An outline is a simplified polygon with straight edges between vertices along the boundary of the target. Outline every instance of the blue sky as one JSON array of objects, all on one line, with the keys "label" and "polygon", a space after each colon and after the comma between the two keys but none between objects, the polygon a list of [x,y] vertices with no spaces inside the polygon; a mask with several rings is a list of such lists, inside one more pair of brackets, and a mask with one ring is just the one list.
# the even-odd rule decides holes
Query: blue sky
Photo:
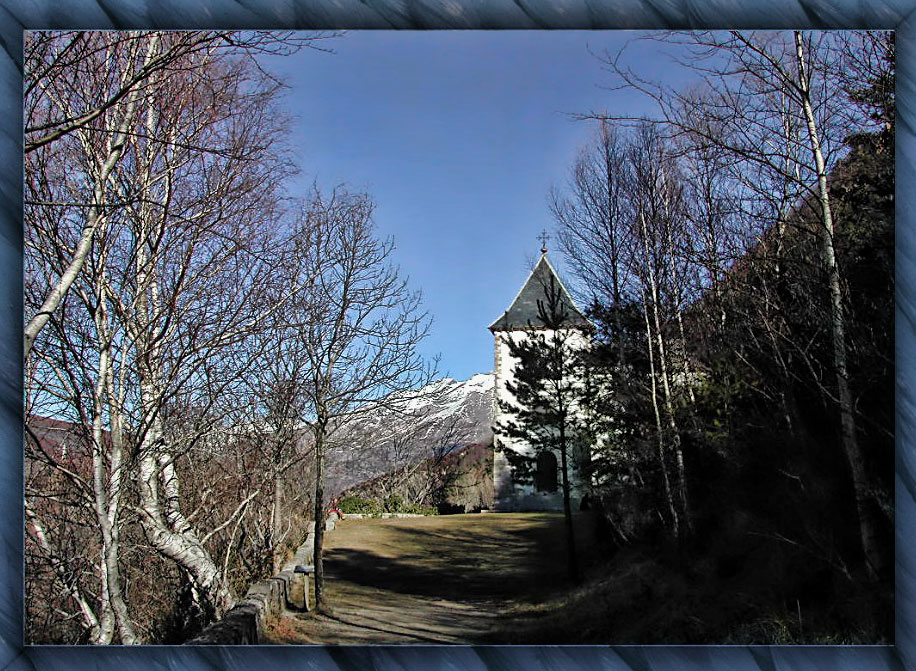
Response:
[{"label": "blue sky", "polygon": [[[486,328],[510,304],[528,274],[528,263],[539,254],[538,233],[553,226],[546,199],[550,186],[563,184],[574,157],[594,129],[589,122],[574,121],[566,114],[593,110],[646,111],[632,95],[606,89],[613,82],[591,52],[615,51],[637,34],[623,31],[353,31],[327,44],[334,54],[306,50],[291,57],[270,59],[267,65],[291,86],[286,102],[295,119],[292,142],[303,172],[293,189],[303,194],[314,180],[324,189],[340,184],[370,193],[377,204],[375,219],[380,235],[395,237],[395,261],[424,296],[425,307],[434,317],[432,333],[421,349],[428,357],[440,352],[442,373],[461,380],[493,368],[492,336]],[[638,59],[641,73],[662,76],[672,68],[667,59],[645,48]],[[550,260],[563,273],[562,256],[554,251]]]}]

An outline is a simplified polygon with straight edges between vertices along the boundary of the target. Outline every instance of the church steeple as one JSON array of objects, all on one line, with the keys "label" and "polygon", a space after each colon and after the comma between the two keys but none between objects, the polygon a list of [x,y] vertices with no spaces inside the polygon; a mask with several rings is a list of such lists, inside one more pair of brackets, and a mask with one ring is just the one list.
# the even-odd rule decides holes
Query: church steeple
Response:
[{"label": "church steeple", "polygon": [[509,330],[523,329],[541,326],[538,309],[538,302],[544,300],[546,287],[557,286],[560,291],[560,301],[568,316],[566,323],[571,328],[593,328],[591,324],[578,309],[547,257],[546,231],[538,238],[542,240],[542,255],[519,292],[507,310],[488,327],[491,332]]},{"label": "church steeple", "polygon": [[[558,459],[559,452],[551,447],[537,447],[522,437],[510,436],[506,427],[516,419],[513,411],[507,409],[521,404],[513,387],[520,361],[512,345],[534,338],[538,342],[542,334],[549,338],[551,333],[559,336],[558,342],[564,348],[579,350],[588,346],[595,328],[576,306],[571,296],[548,259],[548,234],[546,230],[536,237],[541,243],[541,255],[507,310],[488,327],[494,338],[494,392],[493,397],[494,439],[493,473],[495,510],[519,511],[524,510],[562,510],[564,506],[563,495],[557,491]],[[588,481],[573,471],[569,476],[569,506],[575,506],[587,490]],[[521,462],[530,464],[531,470],[514,471]]]}]

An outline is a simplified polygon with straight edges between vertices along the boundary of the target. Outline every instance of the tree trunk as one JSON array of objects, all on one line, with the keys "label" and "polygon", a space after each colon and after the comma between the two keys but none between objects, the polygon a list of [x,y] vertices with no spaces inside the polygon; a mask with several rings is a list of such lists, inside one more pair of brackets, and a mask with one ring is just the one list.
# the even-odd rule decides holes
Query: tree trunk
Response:
[{"label": "tree trunk", "polygon": [[315,425],[315,489],[314,512],[314,567],[315,599],[316,609],[321,608],[323,604],[323,597],[324,577],[322,555],[323,549],[325,513],[324,486],[324,466],[326,442],[326,422],[320,418]]},{"label": "tree trunk", "polygon": [[139,472],[139,483],[142,525],[146,534],[151,543],[160,553],[179,564],[192,577],[204,600],[204,606],[211,610],[214,618],[221,618],[235,603],[235,599],[227,587],[222,584],[220,571],[210,555],[191,529],[184,533],[178,533],[171,529],[163,517],[159,499],[159,466],[151,448],[147,447],[140,459]]},{"label": "tree trunk", "polygon": [[665,400],[665,407],[668,426],[671,436],[672,446],[676,461],[678,476],[678,496],[684,520],[684,531],[689,533],[691,529],[691,517],[688,502],[686,473],[680,436],[674,412],[671,391],[666,362],[666,353],[661,329],[657,303],[653,299],[653,309],[656,326],[656,337],[658,348],[660,369]]},{"label": "tree trunk", "polygon": [[580,582],[580,576],[577,557],[570,498],[570,485],[568,473],[567,445],[564,424],[561,423],[559,429],[560,452],[561,456],[561,472],[563,492],[563,502],[566,531],[566,538],[568,571],[569,579],[575,583]]},{"label": "tree trunk", "polygon": [[816,122],[810,98],[802,37],[800,31],[794,31],[796,53],[799,70],[799,82],[809,139],[816,166],[823,227],[821,232],[822,256],[827,277],[830,300],[831,331],[841,424],[842,441],[851,473],[866,570],[871,579],[876,579],[883,568],[883,560],[876,537],[876,524],[869,505],[868,482],[863,455],[858,444],[852,398],[848,383],[844,319],[839,273],[833,244],[834,230],[827,180],[827,170],[818,135]]},{"label": "tree trunk", "polygon": [[671,442],[675,456],[678,474],[678,496],[684,520],[684,531],[689,533],[691,528],[690,514],[688,504],[687,485],[683,455],[678,427],[674,413],[666,361],[667,357],[661,327],[661,321],[659,307],[659,298],[655,271],[652,266],[648,243],[648,233],[645,216],[641,214],[640,219],[642,231],[642,239],[645,257],[646,271],[651,297],[655,334],[659,357],[659,366],[665,398],[665,408],[668,427],[671,434]]},{"label": "tree trunk", "polygon": [[[106,382],[109,413],[111,452],[109,462],[109,521],[112,531],[112,541],[114,549],[114,564],[116,568],[120,535],[120,524],[117,516],[120,510],[120,501],[123,491],[122,485],[125,474],[124,456],[125,452],[121,417],[122,399],[118,399],[115,394],[114,376],[113,369],[109,366]],[[118,572],[113,582],[117,587],[115,592],[116,596],[112,598],[112,606],[117,620],[119,633],[122,644],[137,644],[142,643],[133,627],[126,604],[123,599],[123,591],[120,586],[120,577]]]},{"label": "tree trunk", "polygon": [[558,429],[559,448],[561,460],[561,476],[563,496],[563,504],[566,532],[567,560],[568,575],[572,582],[579,583],[580,577],[576,549],[570,497],[570,488],[568,446],[566,430],[567,426],[566,419],[571,411],[570,405],[566,396],[567,392],[564,388],[564,381],[567,376],[564,363],[568,355],[565,349],[567,345],[558,332],[554,331],[551,344],[555,379],[553,381],[554,404],[560,417]]},{"label": "tree trunk", "polygon": [[282,503],[281,499],[282,495],[282,475],[276,471],[273,476],[273,496],[271,516],[271,549],[273,560],[273,565],[274,573],[279,572],[282,567],[282,549],[280,545],[281,509]]},{"label": "tree trunk", "polygon": [[[139,643],[124,600],[119,567],[119,546],[120,500],[122,476],[121,465],[121,445],[113,440],[110,450],[106,450],[103,432],[103,401],[111,389],[111,351],[103,293],[104,289],[99,287],[99,303],[95,315],[95,319],[99,348],[98,378],[94,387],[93,430],[93,485],[95,500],[95,510],[102,541],[100,561],[101,598],[100,637],[106,643],[111,641],[113,629],[117,625],[121,643],[127,645]],[[109,397],[109,414],[116,414]]]},{"label": "tree trunk", "polygon": [[679,519],[672,492],[664,446],[664,435],[658,401],[656,377],[654,358],[654,348],[646,298],[643,293],[642,306],[646,329],[646,341],[650,368],[651,398],[655,418],[657,438],[657,450],[660,467],[662,474],[666,502],[668,507],[674,535],[679,537]]},{"label": "tree trunk", "polygon": [[156,278],[146,252],[146,230],[141,230],[136,246],[135,260],[137,288],[137,305],[131,326],[138,353],[137,364],[143,432],[137,448],[139,456],[138,484],[142,525],[150,542],[160,553],[176,562],[192,577],[204,600],[203,604],[218,619],[235,604],[235,597],[221,579],[220,570],[179,508],[178,478],[174,468],[173,457],[166,448],[160,409],[163,392],[160,376],[160,345],[151,338],[154,331],[150,312],[155,313],[157,306]]},{"label": "tree trunk", "polygon": [[115,624],[115,618],[111,601],[113,596],[119,596],[120,586],[117,582],[118,577],[117,564],[117,548],[113,547],[109,517],[111,509],[108,499],[108,484],[106,476],[103,428],[103,398],[109,366],[108,347],[105,342],[104,309],[100,303],[96,309],[95,319],[98,341],[98,375],[93,390],[93,408],[91,446],[92,450],[94,508],[101,538],[101,544],[99,562],[99,574],[100,582],[98,615],[98,643],[108,644],[112,641]]}]

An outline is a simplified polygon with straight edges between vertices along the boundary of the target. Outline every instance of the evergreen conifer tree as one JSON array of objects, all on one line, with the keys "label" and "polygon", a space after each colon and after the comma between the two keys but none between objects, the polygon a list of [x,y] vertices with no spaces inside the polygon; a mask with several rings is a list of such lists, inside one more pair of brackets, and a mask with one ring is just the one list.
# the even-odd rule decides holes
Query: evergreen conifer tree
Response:
[{"label": "evergreen conifer tree", "polygon": [[[508,338],[509,354],[515,359],[514,380],[505,384],[515,401],[499,400],[500,409],[509,417],[497,425],[497,430],[508,437],[525,441],[535,449],[535,460],[541,465],[549,454],[559,456],[559,473],[562,489],[569,577],[577,583],[580,578],[575,542],[570,497],[572,474],[583,472],[588,451],[583,443],[587,432],[580,410],[584,376],[581,340],[575,337],[576,331],[569,326],[570,314],[562,299],[562,289],[551,276],[544,287],[544,298],[537,301],[539,325],[529,324],[524,338]],[[549,478],[545,478],[542,465],[538,470],[537,488],[550,490]],[[507,456],[519,467],[518,460],[506,449]]]}]

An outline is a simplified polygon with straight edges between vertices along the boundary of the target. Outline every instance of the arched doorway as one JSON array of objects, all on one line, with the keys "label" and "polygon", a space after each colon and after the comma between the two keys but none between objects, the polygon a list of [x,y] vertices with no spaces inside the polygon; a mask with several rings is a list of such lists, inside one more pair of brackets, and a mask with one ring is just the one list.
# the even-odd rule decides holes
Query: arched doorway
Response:
[{"label": "arched doorway", "polygon": [[549,450],[545,450],[540,452],[537,458],[537,469],[535,482],[537,491],[542,492],[556,492],[558,487],[557,482],[557,459],[553,452]]}]

